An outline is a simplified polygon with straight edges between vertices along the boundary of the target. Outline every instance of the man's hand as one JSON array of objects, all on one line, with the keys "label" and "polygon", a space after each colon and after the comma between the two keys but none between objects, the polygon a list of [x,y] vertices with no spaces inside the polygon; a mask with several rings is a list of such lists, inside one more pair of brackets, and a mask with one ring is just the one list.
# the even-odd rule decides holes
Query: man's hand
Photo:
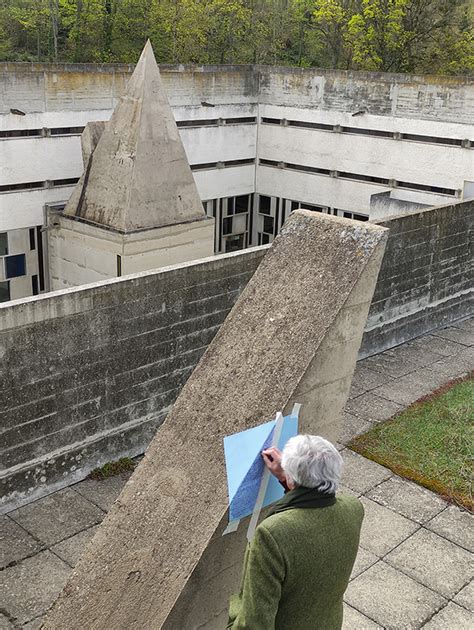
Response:
[{"label": "man's hand", "polygon": [[273,475],[281,482],[285,482],[286,479],[285,474],[281,466],[282,453],[279,449],[275,447],[271,447],[262,451],[262,456],[265,464],[271,473]]}]

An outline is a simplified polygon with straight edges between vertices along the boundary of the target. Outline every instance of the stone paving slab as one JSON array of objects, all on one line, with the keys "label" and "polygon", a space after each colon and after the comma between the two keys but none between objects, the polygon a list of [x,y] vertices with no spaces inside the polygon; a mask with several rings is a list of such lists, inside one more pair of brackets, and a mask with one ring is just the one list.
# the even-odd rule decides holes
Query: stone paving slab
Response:
[{"label": "stone paving slab", "polygon": [[470,580],[472,581],[459,591],[454,598],[454,601],[459,605],[474,613],[474,580]]},{"label": "stone paving slab", "polygon": [[383,628],[371,620],[370,619],[347,604],[344,604],[344,608],[342,630],[375,630]]},{"label": "stone paving slab", "polygon": [[362,494],[366,492],[383,481],[391,477],[393,473],[388,469],[376,463],[366,459],[360,455],[348,449],[344,449],[341,453],[344,461],[344,466],[342,478],[342,483],[351,489]]},{"label": "stone paving slab", "polygon": [[384,628],[394,630],[420,628],[424,622],[432,616],[433,612],[442,607],[447,602],[444,598],[425,587],[381,561],[380,561],[350,583],[346,593],[346,600],[348,604],[378,623]]},{"label": "stone paving slab", "polygon": [[65,584],[70,572],[70,567],[47,549],[25,560],[15,566],[0,571],[0,591],[2,595],[3,606],[17,623],[21,625],[45,613],[52,605]]},{"label": "stone paving slab", "polygon": [[388,375],[371,369],[366,366],[364,361],[362,361],[357,363],[354,374],[353,381],[357,386],[365,391],[371,390],[390,381],[393,377]]},{"label": "stone paving slab", "polygon": [[51,550],[63,560],[72,567],[74,567],[80,558],[85,549],[85,548],[92,538],[97,530],[98,526],[93,526],[51,547]]},{"label": "stone paving slab", "polygon": [[356,560],[353,569],[351,576],[351,580],[355,578],[374,564],[379,561],[379,557],[373,553],[361,547],[360,547],[358,551]]},{"label": "stone paving slab", "polygon": [[470,346],[474,345],[474,331],[465,330],[452,326],[440,330],[433,333],[433,336],[438,337],[461,344],[461,345]]},{"label": "stone paving slab", "polygon": [[375,422],[381,422],[387,420],[401,411],[403,406],[387,399],[376,395],[372,392],[367,392],[356,398],[348,401],[345,408],[346,411],[366,421]]},{"label": "stone paving slab", "polygon": [[374,355],[363,360],[366,367],[383,375],[389,376],[395,379],[408,374],[416,370],[419,364],[411,361],[405,357],[401,357],[393,350],[388,350],[384,352],[385,353]]},{"label": "stone paving slab", "polygon": [[470,318],[462,321],[458,321],[453,324],[454,327],[470,332],[474,332],[474,318]]},{"label": "stone paving slab", "polygon": [[344,444],[348,443],[351,439],[357,436],[370,430],[375,424],[370,422],[365,421],[358,417],[346,411],[345,410],[343,420],[343,427],[339,440]]},{"label": "stone paving slab", "polygon": [[74,485],[74,490],[82,496],[106,512],[108,512],[119,495],[132,473],[123,473],[104,479],[98,480],[90,479],[86,479],[78,484]]},{"label": "stone paving slab", "polygon": [[350,400],[354,398],[356,398],[365,392],[366,390],[361,387],[355,383],[353,382],[352,382],[349,393],[348,400]]},{"label": "stone paving slab", "polygon": [[402,515],[421,524],[429,520],[438,514],[447,507],[446,502],[440,497],[429,490],[394,475],[389,479],[368,492],[367,497],[386,507],[388,507]]},{"label": "stone paving slab", "polygon": [[105,513],[72,489],[67,488],[22,507],[9,513],[10,517],[34,536],[49,546],[67,538],[85,529],[102,521]]},{"label": "stone paving slab", "polygon": [[428,366],[430,370],[439,372],[447,377],[446,381],[456,378],[462,374],[470,372],[474,369],[474,347],[461,347],[460,345],[461,350],[455,355],[447,357],[443,357]]},{"label": "stone paving slab", "polygon": [[425,335],[407,343],[406,346],[409,348],[414,348],[420,351],[427,350],[445,356],[451,356],[456,354],[464,347],[460,344],[450,340],[432,335]]},{"label": "stone paving slab", "polygon": [[373,390],[373,394],[392,401],[403,407],[407,407],[420,398],[432,392],[432,388],[428,383],[418,382],[414,379],[412,375],[408,375],[387,383]]},{"label": "stone paving slab", "polygon": [[415,364],[416,368],[413,372],[420,368],[425,367],[441,359],[445,355],[442,355],[426,348],[422,351],[418,348],[413,347],[408,344],[403,344],[389,350],[391,356],[395,358],[399,361],[407,361],[411,364]]},{"label": "stone paving slab", "polygon": [[13,520],[7,516],[0,516],[0,569],[34,554],[44,548],[45,545],[36,540],[24,529]]},{"label": "stone paving slab", "polygon": [[401,544],[384,558],[385,562],[407,574],[418,582],[434,590],[449,600],[473,577],[474,565],[472,555],[464,549],[422,528]]},{"label": "stone paving slab", "polygon": [[361,533],[360,546],[378,556],[381,557],[388,553],[412,534],[419,528],[418,524],[391,510],[384,507],[365,497],[361,497],[365,512]]},{"label": "stone paving slab", "polygon": [[469,551],[474,553],[474,517],[466,511],[459,508],[457,506],[451,505],[425,525],[430,530],[444,537]]},{"label": "stone paving slab", "polygon": [[433,616],[431,620],[423,626],[423,630],[471,630],[474,626],[474,621],[471,614],[465,609],[450,601],[446,606]]}]

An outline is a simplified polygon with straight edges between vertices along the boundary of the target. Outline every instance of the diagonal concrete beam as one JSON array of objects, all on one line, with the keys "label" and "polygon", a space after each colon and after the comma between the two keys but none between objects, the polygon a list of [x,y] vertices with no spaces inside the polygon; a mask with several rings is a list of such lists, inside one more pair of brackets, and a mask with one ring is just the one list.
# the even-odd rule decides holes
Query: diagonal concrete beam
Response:
[{"label": "diagonal concrete beam", "polygon": [[[228,504],[222,442],[225,435],[256,425],[296,401],[295,394],[304,395],[307,411],[303,422],[314,431],[329,425],[333,439],[337,434],[341,407],[348,393],[357,350],[386,240],[386,229],[367,223],[363,224],[300,210],[291,216],[191,376],[140,464],[95,536],[43,627],[60,630],[117,628],[146,629],[197,627],[197,620],[180,625],[184,616],[179,604],[194,571],[214,571],[212,548],[216,543]],[[218,541],[222,559],[235,548],[230,536]],[[326,399],[332,391],[335,413],[330,410]],[[327,410],[330,419],[318,415],[321,409]],[[212,594],[216,601],[222,596],[218,589]]]}]

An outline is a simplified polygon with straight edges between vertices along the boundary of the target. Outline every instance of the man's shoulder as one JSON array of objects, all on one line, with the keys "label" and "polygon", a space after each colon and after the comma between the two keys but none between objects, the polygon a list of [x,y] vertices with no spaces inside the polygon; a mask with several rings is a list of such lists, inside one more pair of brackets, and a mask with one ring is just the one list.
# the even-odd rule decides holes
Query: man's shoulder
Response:
[{"label": "man's shoulder", "polygon": [[269,516],[263,520],[260,526],[277,539],[280,533],[285,535],[289,527],[295,526],[299,523],[303,524],[308,518],[319,521],[325,519],[326,515],[332,514],[337,519],[336,514],[347,517],[352,517],[357,521],[362,520],[364,513],[364,508],[360,500],[355,496],[343,493],[337,493],[335,504],[324,508],[292,509],[277,513]]},{"label": "man's shoulder", "polygon": [[359,498],[353,495],[348,494],[343,492],[338,492],[336,496],[336,505],[340,506],[341,508],[353,511],[357,513],[364,514],[364,508],[362,503]]}]

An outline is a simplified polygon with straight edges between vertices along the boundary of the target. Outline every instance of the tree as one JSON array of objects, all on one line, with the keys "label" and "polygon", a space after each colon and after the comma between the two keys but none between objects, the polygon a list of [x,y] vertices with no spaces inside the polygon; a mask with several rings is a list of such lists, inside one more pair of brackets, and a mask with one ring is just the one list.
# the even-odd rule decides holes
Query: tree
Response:
[{"label": "tree", "polygon": [[407,42],[410,37],[410,32],[405,29],[404,20],[409,0],[362,0],[361,10],[351,16],[342,37],[351,48],[352,54],[352,63],[357,67],[367,70],[379,70],[386,71],[397,70],[403,65],[402,60]]}]

